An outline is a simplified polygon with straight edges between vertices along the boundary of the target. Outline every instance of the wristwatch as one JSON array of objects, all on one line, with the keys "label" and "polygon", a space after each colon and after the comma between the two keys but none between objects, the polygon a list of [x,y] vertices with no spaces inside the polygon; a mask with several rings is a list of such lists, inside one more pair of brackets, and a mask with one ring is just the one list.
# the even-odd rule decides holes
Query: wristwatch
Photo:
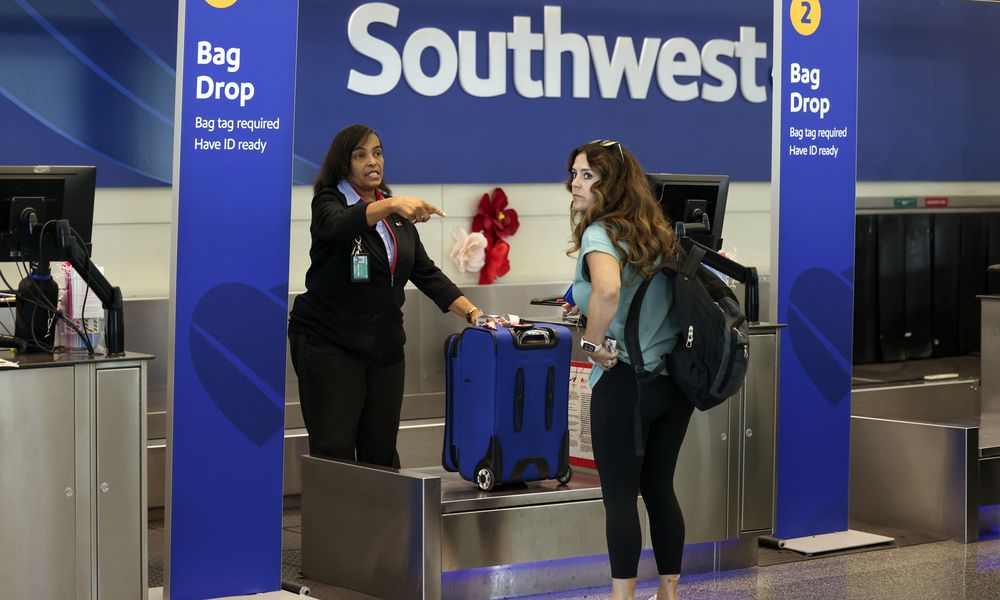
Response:
[{"label": "wristwatch", "polygon": [[600,347],[596,344],[590,342],[583,338],[580,339],[580,345],[583,350],[588,353],[594,353],[598,351]]}]

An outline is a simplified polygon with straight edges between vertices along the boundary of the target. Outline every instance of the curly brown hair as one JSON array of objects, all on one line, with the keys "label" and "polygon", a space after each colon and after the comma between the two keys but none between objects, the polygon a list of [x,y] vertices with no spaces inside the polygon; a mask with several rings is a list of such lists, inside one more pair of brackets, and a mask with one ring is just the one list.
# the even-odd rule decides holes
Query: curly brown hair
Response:
[{"label": "curly brown hair", "polygon": [[566,182],[566,189],[572,192],[572,173],[574,161],[579,154],[584,153],[591,168],[600,178],[590,187],[595,200],[584,213],[571,213],[572,232],[571,247],[566,254],[571,255],[580,249],[583,234],[587,227],[597,221],[602,221],[609,236],[621,255],[627,257],[625,263],[631,265],[642,278],[651,275],[662,262],[676,262],[678,255],[678,245],[672,226],[653,195],[642,168],[634,156],[618,142],[610,140],[596,140],[574,149],[569,155],[567,169],[570,174]]}]

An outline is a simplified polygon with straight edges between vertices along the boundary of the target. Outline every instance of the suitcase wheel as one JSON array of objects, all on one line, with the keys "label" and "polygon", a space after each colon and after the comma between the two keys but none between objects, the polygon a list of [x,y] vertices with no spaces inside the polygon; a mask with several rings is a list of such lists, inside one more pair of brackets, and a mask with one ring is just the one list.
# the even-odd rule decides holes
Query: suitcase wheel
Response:
[{"label": "suitcase wheel", "polygon": [[482,491],[490,491],[496,484],[494,473],[489,467],[483,467],[478,470],[476,474],[476,478],[475,482]]},{"label": "suitcase wheel", "polygon": [[566,472],[561,475],[557,476],[557,482],[561,485],[565,485],[569,483],[572,478],[572,474],[573,474],[571,466],[567,466]]}]

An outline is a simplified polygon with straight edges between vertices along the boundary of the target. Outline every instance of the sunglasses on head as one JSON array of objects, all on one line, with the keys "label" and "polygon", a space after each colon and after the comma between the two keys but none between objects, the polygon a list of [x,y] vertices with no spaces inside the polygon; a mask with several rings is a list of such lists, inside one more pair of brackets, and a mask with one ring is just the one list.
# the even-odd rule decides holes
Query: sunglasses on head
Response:
[{"label": "sunglasses on head", "polygon": [[618,141],[613,140],[601,139],[596,140],[592,140],[591,144],[596,144],[600,146],[605,148],[609,148],[617,146],[623,165],[625,162],[624,157],[621,145]]}]

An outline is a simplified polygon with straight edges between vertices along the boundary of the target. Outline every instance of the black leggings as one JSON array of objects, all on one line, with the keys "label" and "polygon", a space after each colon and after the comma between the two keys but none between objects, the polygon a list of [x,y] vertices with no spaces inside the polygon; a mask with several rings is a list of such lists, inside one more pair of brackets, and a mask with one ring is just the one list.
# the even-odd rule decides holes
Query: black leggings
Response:
[{"label": "black leggings", "polygon": [[637,494],[641,491],[649,517],[651,538],[658,571],[662,575],[679,574],[685,533],[683,516],[674,491],[673,482],[678,455],[694,408],[669,377],[664,376],[643,386],[643,419],[649,426],[644,456],[636,456],[635,431],[635,407],[638,395],[637,383],[631,365],[620,363],[603,375],[591,393],[591,425],[595,459],[601,482],[606,515],[606,532],[613,579],[636,578],[642,540],[637,505]]}]

